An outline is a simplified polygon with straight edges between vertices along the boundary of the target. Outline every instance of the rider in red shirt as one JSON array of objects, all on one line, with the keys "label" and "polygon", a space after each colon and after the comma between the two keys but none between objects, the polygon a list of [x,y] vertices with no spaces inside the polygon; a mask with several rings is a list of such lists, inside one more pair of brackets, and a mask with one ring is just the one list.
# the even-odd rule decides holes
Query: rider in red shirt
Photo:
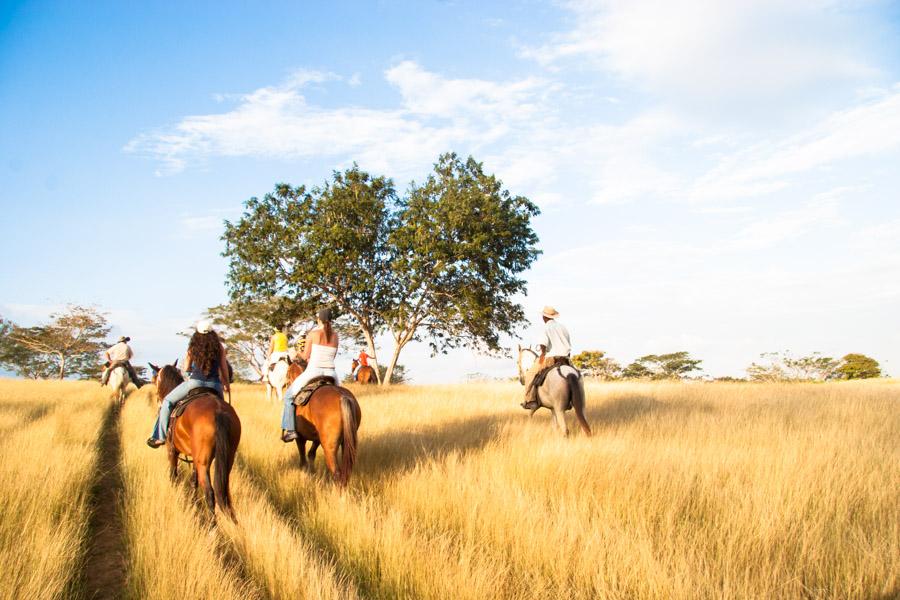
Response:
[{"label": "rider in red shirt", "polygon": [[368,359],[369,357],[365,351],[364,349],[363,351],[361,351],[358,358],[360,366],[368,366]]}]

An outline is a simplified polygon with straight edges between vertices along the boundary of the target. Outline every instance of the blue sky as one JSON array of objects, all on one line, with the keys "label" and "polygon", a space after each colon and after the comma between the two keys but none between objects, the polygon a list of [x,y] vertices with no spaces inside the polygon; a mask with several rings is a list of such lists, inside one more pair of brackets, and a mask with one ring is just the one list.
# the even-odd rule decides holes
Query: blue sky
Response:
[{"label": "blue sky", "polygon": [[[393,177],[400,188],[425,175],[440,151],[475,155],[515,193],[530,196],[544,211],[535,223],[545,253],[530,272],[526,309],[534,316],[544,304],[554,304],[571,330],[576,349],[603,349],[623,363],[641,355],[686,349],[702,359],[709,375],[738,374],[763,351],[868,353],[897,375],[900,363],[896,316],[900,303],[900,10],[889,2],[672,2],[632,1],[527,2],[242,3],[90,3],[25,2],[0,4],[0,257],[0,314],[23,323],[37,322],[66,302],[93,303],[108,311],[115,330],[132,336],[139,361],[171,359],[183,350],[177,334],[210,306],[226,300],[220,223],[238,216],[244,199],[270,191],[276,182],[315,184],[356,160],[363,169]],[[455,381],[472,372],[507,375],[512,365],[461,351],[432,360],[424,348],[411,346],[400,358],[418,382]]]}]

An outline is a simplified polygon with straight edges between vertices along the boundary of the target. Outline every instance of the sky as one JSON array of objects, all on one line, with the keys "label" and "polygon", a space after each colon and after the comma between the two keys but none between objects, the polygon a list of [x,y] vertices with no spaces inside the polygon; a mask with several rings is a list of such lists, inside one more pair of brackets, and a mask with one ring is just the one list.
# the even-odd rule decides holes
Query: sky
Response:
[{"label": "sky", "polygon": [[[399,190],[426,177],[439,153],[473,155],[514,194],[528,196],[543,210],[533,222],[543,253],[527,273],[528,294],[520,299],[532,321],[521,333],[525,343],[535,339],[543,305],[555,306],[572,335],[573,350],[601,349],[623,364],[645,354],[689,350],[709,376],[739,376],[762,352],[868,353],[891,374],[900,375],[900,12],[898,3],[835,0],[731,1],[584,0],[569,2],[223,2],[94,3],[0,2],[0,315],[29,326],[69,303],[92,304],[107,312],[115,335],[131,335],[137,363],[169,361],[184,352],[183,332],[209,307],[227,301],[222,220],[239,218],[244,200],[272,191],[276,183],[315,185],[354,162],[371,173],[391,177]],[[416,383],[457,382],[476,372],[499,377],[515,374],[514,361],[459,351],[433,358],[425,345],[412,345],[400,357]],[[393,346],[383,337],[378,351],[386,360]],[[352,348],[344,348],[338,368],[346,370]]]}]

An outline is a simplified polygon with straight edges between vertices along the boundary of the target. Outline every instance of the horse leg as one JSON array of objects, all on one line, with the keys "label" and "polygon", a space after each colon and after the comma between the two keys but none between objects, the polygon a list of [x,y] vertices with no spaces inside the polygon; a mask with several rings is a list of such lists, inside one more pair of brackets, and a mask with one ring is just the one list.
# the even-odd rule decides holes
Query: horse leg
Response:
[{"label": "horse leg", "polygon": [[215,496],[213,488],[211,484],[210,471],[210,466],[208,462],[201,464],[195,457],[195,468],[198,478],[200,488],[206,500],[207,505],[212,513],[215,514]]},{"label": "horse leg", "polygon": [[321,444],[324,454],[326,465],[328,469],[331,473],[335,481],[340,481],[340,473],[337,460],[337,435],[335,439],[323,440]]},{"label": "horse leg", "polygon": [[552,409],[555,421],[560,431],[565,438],[568,434],[568,430],[566,422],[565,417],[564,407],[557,404]]},{"label": "horse leg", "polygon": [[314,471],[314,462],[316,458],[316,454],[320,444],[318,441],[312,440],[310,448],[308,454],[309,463],[310,467],[310,471]]},{"label": "horse leg", "polygon": [[266,384],[266,398],[267,402],[271,403],[272,399],[272,390],[273,388],[267,379]]},{"label": "horse leg", "polygon": [[196,492],[197,489],[199,484],[198,483],[198,473],[196,469],[194,469],[191,476],[191,485],[192,489]]},{"label": "horse leg", "polygon": [[170,468],[170,478],[173,483],[176,479],[177,475],[178,461],[178,452],[173,443],[168,443],[167,446],[169,464]]},{"label": "horse leg", "polygon": [[300,465],[302,469],[307,469],[308,467],[305,451],[306,439],[302,437],[298,436],[295,441],[298,448],[300,460]]}]

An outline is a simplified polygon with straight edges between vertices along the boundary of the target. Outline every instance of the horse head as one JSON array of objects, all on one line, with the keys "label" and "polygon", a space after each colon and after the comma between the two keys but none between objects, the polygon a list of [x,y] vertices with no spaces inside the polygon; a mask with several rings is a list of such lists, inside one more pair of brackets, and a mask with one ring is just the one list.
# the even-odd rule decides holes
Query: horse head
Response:
[{"label": "horse head", "polygon": [[[523,347],[519,344],[518,347],[517,364],[519,381],[521,385],[525,385],[525,377],[526,373],[530,368],[533,363],[538,357],[537,353],[529,347]],[[533,359],[527,366],[522,363],[528,361],[529,354]]]},{"label": "horse head", "polygon": [[184,381],[182,374],[176,367],[177,363],[177,358],[173,365],[166,365],[157,369],[154,373],[157,393],[161,400],[178,385]]}]

